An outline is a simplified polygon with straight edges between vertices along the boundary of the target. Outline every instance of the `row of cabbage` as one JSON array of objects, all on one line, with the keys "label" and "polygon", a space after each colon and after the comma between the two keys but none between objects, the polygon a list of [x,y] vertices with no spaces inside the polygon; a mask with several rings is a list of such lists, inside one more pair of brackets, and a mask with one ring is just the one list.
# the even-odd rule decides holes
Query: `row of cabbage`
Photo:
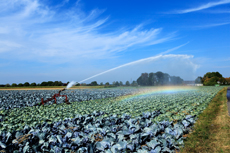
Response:
[{"label": "row of cabbage", "polygon": [[[64,120],[49,124],[46,122],[37,125],[33,127],[25,126],[22,130],[9,132],[4,131],[0,131],[0,149],[5,152],[10,152],[17,153],[21,152],[25,153],[30,152],[51,152],[55,153],[75,151],[81,153],[86,152],[93,153],[108,152],[106,153],[127,152],[138,152],[142,153],[153,152],[173,152],[178,149],[183,143],[184,137],[182,136],[190,131],[191,127],[195,121],[194,116],[189,115],[183,120],[175,124],[171,122],[166,121],[155,123],[151,122],[152,119],[160,114],[160,112],[155,111],[151,113],[149,112],[145,113],[141,116],[132,119],[130,115],[124,114],[120,117],[113,115],[105,118],[101,117],[105,112],[95,112],[89,115],[77,115],[73,118],[67,118]],[[184,122],[190,122],[189,126]]]},{"label": "row of cabbage", "polygon": [[37,106],[7,110],[2,110],[0,114],[0,132],[1,130],[0,139],[0,148],[7,152],[14,148],[15,152],[42,152],[46,151],[51,152],[60,152],[73,150],[79,152],[169,152],[173,152],[183,144],[183,135],[188,133],[200,113],[206,108],[208,104],[222,87],[203,87],[195,91],[187,91],[170,94],[149,94],[136,97],[128,96],[125,99],[121,98],[116,99],[112,98],[92,100],[83,102],[74,102],[70,105],[63,104],[57,105]]},{"label": "row of cabbage", "polygon": [[[39,103],[41,103],[41,97],[45,100],[52,97],[53,95],[58,93],[58,90],[3,90],[1,91],[0,92],[0,109],[8,109],[17,108],[28,107],[33,106]],[[62,92],[61,91],[61,95],[67,95],[69,103],[70,102],[74,102],[78,101],[79,102],[92,100],[99,99],[103,99],[122,96],[136,93],[140,92],[140,89],[136,88],[116,89],[92,89],[72,90],[66,90]],[[66,99],[63,97],[57,97],[57,103],[62,103]],[[52,101],[45,104],[53,104],[54,100]]]}]

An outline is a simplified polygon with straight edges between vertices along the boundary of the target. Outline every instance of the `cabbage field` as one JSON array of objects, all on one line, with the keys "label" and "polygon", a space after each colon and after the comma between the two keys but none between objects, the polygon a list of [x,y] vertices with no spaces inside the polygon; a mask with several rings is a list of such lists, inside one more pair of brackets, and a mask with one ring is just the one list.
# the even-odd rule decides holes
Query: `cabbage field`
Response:
[{"label": "cabbage field", "polygon": [[21,152],[25,153],[30,152],[47,152],[60,153],[65,152],[92,153],[107,152],[105,153],[128,152],[147,153],[174,152],[183,146],[183,140],[186,139],[185,135],[192,131],[193,126],[197,119],[199,114],[205,109],[213,98],[223,87],[217,87],[181,88],[157,90],[157,87],[151,88],[138,88],[128,88],[98,89],[68,90],[61,93],[68,96],[70,104],[68,105],[63,102],[64,98],[57,98],[57,104],[53,104],[53,100],[43,106],[34,106],[41,102],[41,98],[46,99],[52,97],[52,95],[58,92],[57,90],[22,90],[0,91],[0,151],[5,152]]}]

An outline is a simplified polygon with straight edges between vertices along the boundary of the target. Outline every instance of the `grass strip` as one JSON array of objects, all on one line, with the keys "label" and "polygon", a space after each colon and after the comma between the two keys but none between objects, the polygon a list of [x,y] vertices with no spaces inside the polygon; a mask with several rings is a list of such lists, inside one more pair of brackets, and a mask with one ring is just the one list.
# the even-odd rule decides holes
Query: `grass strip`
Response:
[{"label": "grass strip", "polygon": [[228,116],[227,105],[227,101],[226,94],[227,88],[225,87],[216,95],[210,103],[208,107],[200,114],[198,118],[199,118],[195,124],[194,129],[192,133],[187,135],[188,136],[186,140],[185,141],[185,147],[181,149],[180,153],[212,153],[221,152],[225,153],[230,152],[230,117]]}]

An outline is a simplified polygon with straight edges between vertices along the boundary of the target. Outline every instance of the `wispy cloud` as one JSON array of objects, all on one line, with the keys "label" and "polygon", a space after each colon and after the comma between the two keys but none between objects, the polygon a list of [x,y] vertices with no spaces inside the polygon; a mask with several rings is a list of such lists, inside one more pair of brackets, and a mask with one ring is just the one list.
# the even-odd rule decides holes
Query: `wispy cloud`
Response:
[{"label": "wispy cloud", "polygon": [[217,6],[225,4],[229,4],[230,2],[230,0],[220,0],[220,1],[205,3],[207,4],[202,4],[202,5],[192,8],[181,10],[175,11],[174,13],[178,14],[182,14],[187,13],[194,12],[206,9]]},{"label": "wispy cloud", "polygon": [[220,23],[210,24],[204,25],[196,26],[192,27],[198,29],[208,28],[221,26],[230,24],[230,22],[223,22],[225,23]]},{"label": "wispy cloud", "polygon": [[203,29],[204,28],[208,28],[220,26],[226,25],[230,24],[230,22],[226,22],[222,23],[210,24],[205,25],[195,26],[193,28]]},{"label": "wispy cloud", "polygon": [[[88,14],[86,14],[79,9],[81,8],[71,8],[64,12],[60,12],[36,0],[5,0],[0,3],[0,8],[3,8],[0,12],[0,41],[1,47],[0,54],[2,58],[7,58],[11,54],[11,58],[24,59],[31,59],[46,62],[51,60],[47,60],[52,57],[52,61],[60,61],[64,62],[70,60],[74,60],[77,58],[87,58],[98,59],[112,57],[117,53],[125,50],[130,47],[142,45],[143,46],[147,46],[162,43],[172,39],[175,35],[168,35],[164,37],[159,37],[163,28],[158,28],[144,29],[142,25],[138,25],[132,29],[126,29],[122,27],[118,31],[105,33],[100,33],[101,29],[106,28],[106,23],[108,23],[109,18],[99,18],[100,14],[104,12],[97,9],[93,10]],[[69,1],[67,0],[57,7],[60,7]]]}]

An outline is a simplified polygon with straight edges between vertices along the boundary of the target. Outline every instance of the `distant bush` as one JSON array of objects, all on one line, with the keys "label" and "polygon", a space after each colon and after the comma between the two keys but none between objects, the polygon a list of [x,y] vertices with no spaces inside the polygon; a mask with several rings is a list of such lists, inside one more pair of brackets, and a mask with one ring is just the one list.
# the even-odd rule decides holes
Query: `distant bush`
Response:
[{"label": "distant bush", "polygon": [[29,82],[25,82],[24,85],[25,86],[30,86],[30,83]]},{"label": "distant bush", "polygon": [[6,84],[5,87],[10,87],[10,84]]},{"label": "distant bush", "polygon": [[12,83],[11,87],[12,86],[13,87],[17,87],[17,84],[16,83]]},{"label": "distant bush", "polygon": [[34,82],[35,83],[31,83],[30,86],[36,86],[36,83]]},{"label": "distant bush", "polygon": [[24,84],[20,83],[19,82],[18,87],[22,87],[23,85]]}]

